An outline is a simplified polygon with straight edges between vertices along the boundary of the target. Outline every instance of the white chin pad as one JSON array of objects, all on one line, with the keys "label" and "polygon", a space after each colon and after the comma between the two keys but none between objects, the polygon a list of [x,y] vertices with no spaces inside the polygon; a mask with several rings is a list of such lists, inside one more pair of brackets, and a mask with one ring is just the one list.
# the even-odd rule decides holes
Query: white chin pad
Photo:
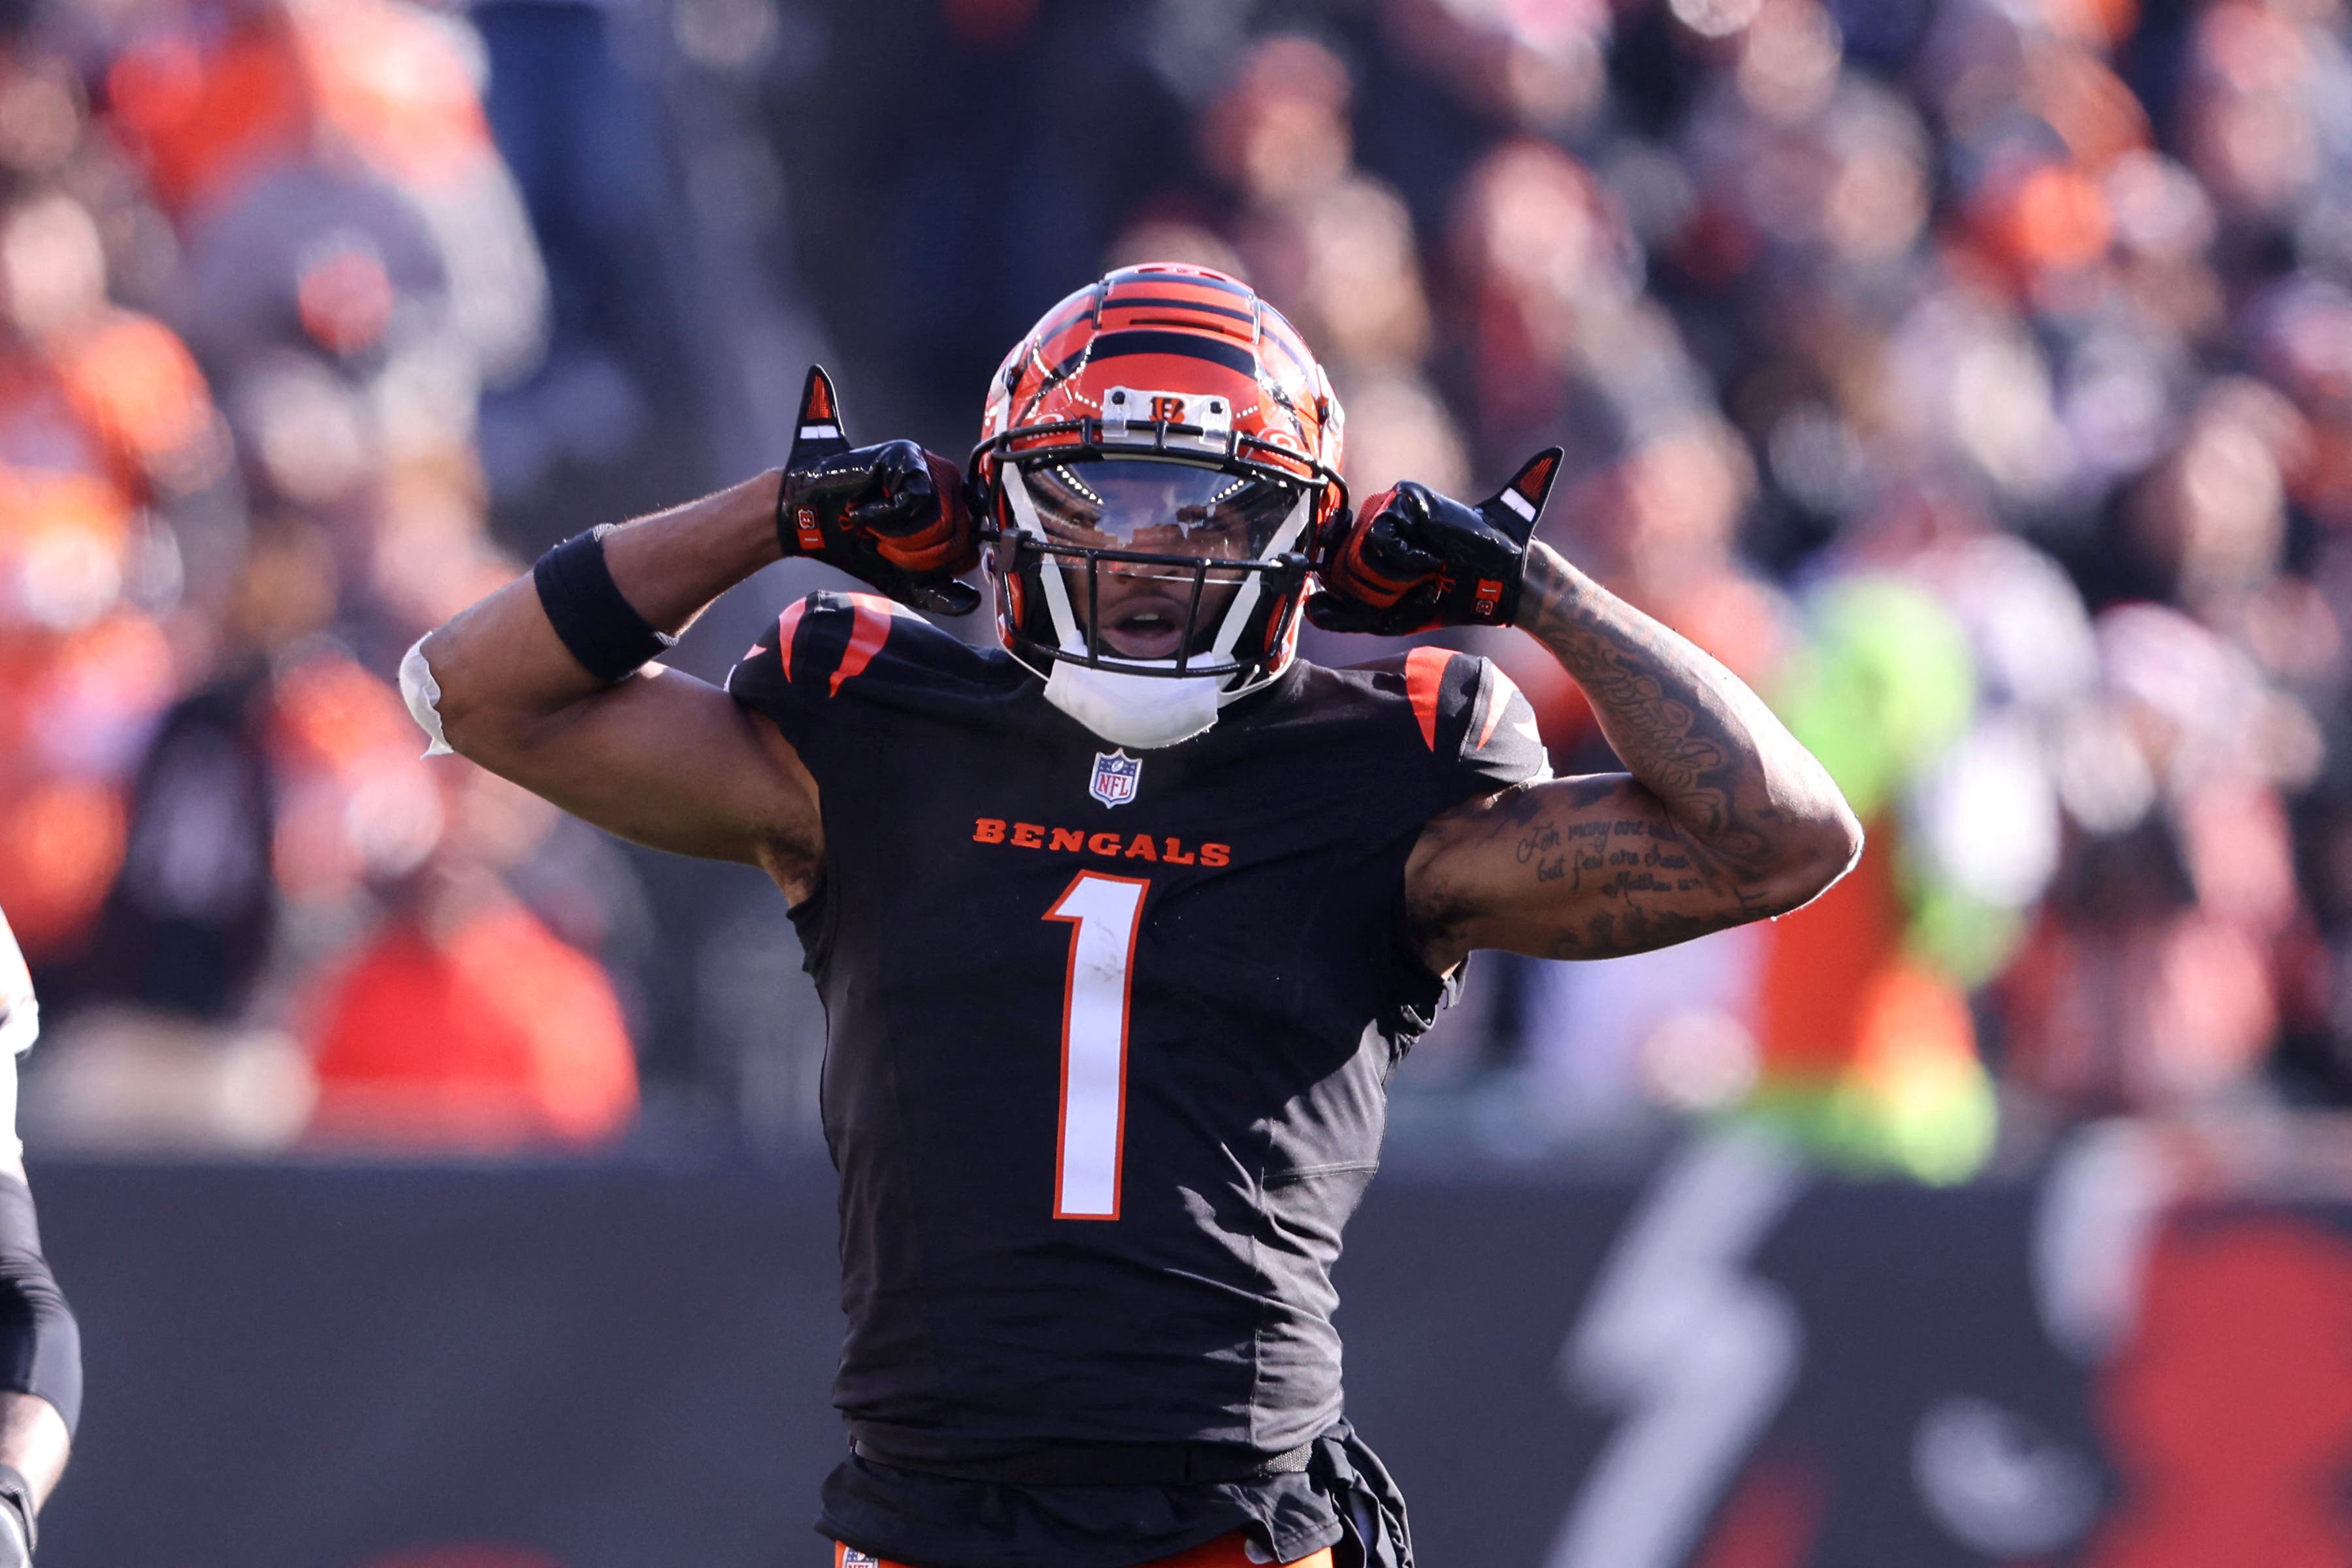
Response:
[{"label": "white chin pad", "polygon": [[1219,679],[1214,677],[1162,677],[1131,674],[1085,666],[1065,659],[1054,663],[1043,693],[1047,700],[1104,740],[1139,750],[1160,749],[1192,738],[1212,728],[1219,714]]},{"label": "white chin pad", "polygon": [[423,637],[405,653],[398,672],[399,689],[413,718],[429,740],[424,757],[456,754],[445,738],[443,723],[436,706],[442,692],[423,651]]}]

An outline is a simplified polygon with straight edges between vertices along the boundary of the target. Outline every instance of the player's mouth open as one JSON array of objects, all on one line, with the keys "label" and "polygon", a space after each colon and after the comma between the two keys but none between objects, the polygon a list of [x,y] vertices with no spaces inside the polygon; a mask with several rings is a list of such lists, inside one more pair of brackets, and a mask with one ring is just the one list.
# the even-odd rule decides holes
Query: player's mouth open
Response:
[{"label": "player's mouth open", "polygon": [[1186,623],[1183,605],[1160,602],[1157,598],[1105,611],[1104,640],[1114,654],[1135,658],[1163,658],[1175,657],[1185,637]]}]

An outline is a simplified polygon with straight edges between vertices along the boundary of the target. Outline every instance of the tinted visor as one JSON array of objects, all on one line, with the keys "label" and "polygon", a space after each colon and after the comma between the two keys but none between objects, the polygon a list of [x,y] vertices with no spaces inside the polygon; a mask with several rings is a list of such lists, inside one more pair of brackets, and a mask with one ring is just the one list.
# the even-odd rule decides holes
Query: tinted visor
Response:
[{"label": "tinted visor", "polygon": [[1112,458],[1043,464],[1024,470],[1026,489],[1047,535],[1054,542],[1098,549],[1129,550],[1198,559],[1248,560],[1263,557],[1299,501],[1299,486],[1191,464],[1127,458]]}]

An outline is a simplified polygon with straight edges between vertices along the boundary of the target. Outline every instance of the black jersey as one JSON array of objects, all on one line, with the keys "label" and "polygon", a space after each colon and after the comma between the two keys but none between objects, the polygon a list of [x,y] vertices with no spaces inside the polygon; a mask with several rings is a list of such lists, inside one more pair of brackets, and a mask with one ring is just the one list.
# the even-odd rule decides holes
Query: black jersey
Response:
[{"label": "black jersey", "polygon": [[1230,706],[1208,733],[1168,749],[1129,752],[1105,742],[1043,700],[1043,683],[1004,654],[971,649],[882,597],[823,593],[793,605],[730,676],[735,699],[774,721],[818,782],[825,839],[820,889],[793,911],[829,1017],[823,1117],[839,1172],[847,1337],[835,1395],[856,1437],[884,1452],[949,1466],[1066,1444],[1213,1442],[1277,1453],[1314,1439],[1340,1415],[1340,1358],[1329,1269],[1379,1154],[1388,1075],[1445,995],[1406,937],[1402,868],[1421,826],[1454,804],[1540,773],[1544,757],[1526,700],[1485,659],[1428,648],[1380,667],[1334,671],[1298,661],[1266,690]]}]

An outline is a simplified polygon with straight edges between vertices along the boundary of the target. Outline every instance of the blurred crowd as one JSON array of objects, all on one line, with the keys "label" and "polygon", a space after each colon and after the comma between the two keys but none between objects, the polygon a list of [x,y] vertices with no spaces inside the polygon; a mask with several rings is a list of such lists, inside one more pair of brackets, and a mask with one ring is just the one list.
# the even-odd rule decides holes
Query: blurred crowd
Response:
[{"label": "blurred crowd", "polygon": [[[702,1000],[647,1012],[645,863],[470,768],[426,766],[387,678],[406,642],[589,516],[565,507],[649,463],[681,495],[742,465],[678,459],[658,410],[788,402],[801,365],[756,332],[748,380],[662,335],[649,235],[682,140],[676,249],[739,243],[757,280],[821,319],[853,410],[951,452],[970,442],[987,372],[1037,311],[1109,263],[1190,259],[1245,275],[1318,346],[1349,410],[1349,480],[1360,496],[1408,476],[1469,497],[1551,442],[1570,454],[1544,529],[1576,561],[1748,678],[1828,763],[1872,831],[1862,868],[1801,915],[1605,965],[1491,963],[1400,1087],[1486,1142],[1546,1147],[1698,1113],[1767,1115],[1851,1163],[1951,1180],[2084,1117],[2352,1100],[2352,30],[2340,0],[919,0],[821,6],[783,1],[16,0],[0,73],[0,897],[67,1022],[26,1115],[89,1139],[600,1141],[630,1123],[649,1031],[775,1046],[728,1019],[787,1017],[803,1063],[817,1029],[804,996],[747,998],[738,971],[796,985],[780,918],[693,921]],[[1609,765],[1580,696],[1524,638],[1467,635],[1529,692],[1561,770]],[[614,42],[634,26],[704,76],[686,103],[634,98]],[[649,1066],[740,1096],[768,1069],[652,1044]],[[1313,656],[1346,663],[1379,650],[1326,638]]]},{"label": "blurred crowd", "polygon": [[123,2],[14,8],[0,64],[0,900],[38,971],[53,1026],[27,1088],[26,1121],[38,1139],[269,1149],[299,1137],[507,1144],[610,1137],[635,1111],[637,1077],[620,992],[597,958],[634,883],[616,853],[541,803],[469,767],[429,767],[388,674],[410,640],[519,569],[489,533],[485,399],[524,396],[551,363],[551,270],[484,109],[484,35],[459,17],[389,0]]},{"label": "blurred crowd", "polygon": [[[1687,633],[1765,692],[1835,773],[1873,835],[1861,870],[1801,915],[1620,964],[1527,967],[1515,976],[1512,1092],[1570,1128],[1622,1118],[1629,1105],[1761,1109],[1853,1161],[1947,1178],[1978,1170],[1997,1146],[2084,1116],[2342,1097],[2352,1079],[2352,59],[2342,7],[2326,0],[2240,0],[2141,8],[2129,0],[1951,0],[1934,6],[1791,0],[1677,0],[1656,5],[1398,0],[1379,8],[1384,90],[1453,98],[1486,132],[1457,167],[1373,167],[1350,151],[1360,94],[1340,52],[1302,35],[1250,45],[1203,116],[1204,156],[1235,195],[1215,235],[1339,361],[1363,489],[1409,472],[1489,482],[1541,443],[1564,441],[1573,474],[1545,522],[1551,540],[1620,593]],[[1606,763],[1579,694],[1520,639],[1493,647],[1535,699],[1562,768]]]},{"label": "blurred crowd", "polygon": [[[874,353],[956,394],[978,381],[1082,235],[1119,262],[1160,256],[1234,268],[1290,313],[1326,358],[1348,408],[1350,479],[1360,496],[1407,476],[1475,496],[1549,442],[1570,452],[1545,533],[1616,591],[1685,632],[1762,690],[1832,768],[1872,831],[1862,868],[1802,914],[1631,961],[1578,966],[1487,962],[1467,1005],[1427,1046],[1417,1083],[1466,1086],[1469,1128],[1488,1141],[1550,1147],[1695,1110],[1764,1113],[1856,1165],[1955,1179],[2085,1117],[2343,1101],[2352,1085],[2352,33],[2337,0],[1382,0],[1316,8],[1160,3],[1119,19],[1020,0],[948,0],[941,14],[961,42],[915,78],[929,113],[893,102],[896,150],[833,183],[872,186],[893,218],[886,248],[847,261],[882,287],[833,286],[833,320],[875,319]],[[1580,694],[1525,638],[1478,638],[1535,700],[1559,768],[1609,765]],[[1317,658],[1362,658],[1361,645],[1325,638]],[[926,244],[908,214],[955,239]]]}]

